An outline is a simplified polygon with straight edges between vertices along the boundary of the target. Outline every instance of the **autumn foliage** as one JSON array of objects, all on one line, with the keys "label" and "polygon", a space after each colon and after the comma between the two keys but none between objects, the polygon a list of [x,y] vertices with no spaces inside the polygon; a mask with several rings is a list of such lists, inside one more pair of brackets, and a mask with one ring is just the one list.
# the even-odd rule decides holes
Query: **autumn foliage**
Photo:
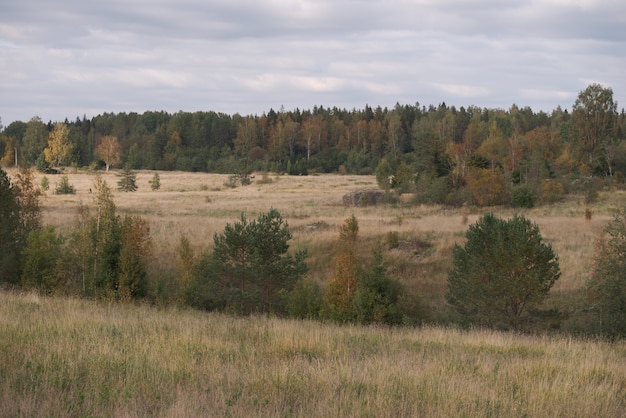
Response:
[{"label": "autumn foliage", "polygon": [[352,319],[352,314],[351,303],[357,288],[359,272],[359,261],[357,257],[356,248],[358,233],[358,221],[354,215],[350,216],[339,229],[339,239],[336,245],[336,254],[333,261],[334,267],[334,272],[327,284],[324,300],[328,316],[336,320],[343,321],[347,321]]}]

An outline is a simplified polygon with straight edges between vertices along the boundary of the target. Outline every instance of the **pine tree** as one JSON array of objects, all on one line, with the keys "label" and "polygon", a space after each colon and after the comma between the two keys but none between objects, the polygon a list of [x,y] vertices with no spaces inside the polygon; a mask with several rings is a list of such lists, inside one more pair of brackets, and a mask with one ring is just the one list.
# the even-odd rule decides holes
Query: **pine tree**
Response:
[{"label": "pine tree", "polygon": [[515,215],[511,220],[502,220],[488,213],[470,227],[466,234],[467,240],[465,246],[455,245],[453,252],[453,267],[449,272],[447,301],[454,306],[465,322],[488,326],[506,326],[517,330],[525,312],[541,303],[560,274],[558,259],[549,245],[544,244],[538,227],[522,216]]},{"label": "pine tree", "polygon": [[129,164],[126,164],[123,170],[118,175],[120,179],[117,184],[118,184],[118,190],[125,192],[133,192],[137,190],[136,177],[136,173],[131,168]]},{"label": "pine tree", "polygon": [[17,196],[17,191],[11,182],[6,172],[0,168],[0,281],[11,283],[18,283],[20,277],[22,248],[24,247],[23,236],[21,233],[20,218],[20,208]]},{"label": "pine tree", "polygon": [[255,220],[248,222],[243,213],[239,222],[226,225],[223,233],[214,235],[213,263],[208,263],[216,270],[212,273],[217,275],[218,286],[224,289],[223,296],[225,304],[228,308],[238,313],[265,312],[279,313],[284,311],[284,297],[308,270],[305,263],[306,251],[302,250],[293,255],[288,252],[291,235],[287,224],[277,210],[271,209],[268,213],[262,214]]}]

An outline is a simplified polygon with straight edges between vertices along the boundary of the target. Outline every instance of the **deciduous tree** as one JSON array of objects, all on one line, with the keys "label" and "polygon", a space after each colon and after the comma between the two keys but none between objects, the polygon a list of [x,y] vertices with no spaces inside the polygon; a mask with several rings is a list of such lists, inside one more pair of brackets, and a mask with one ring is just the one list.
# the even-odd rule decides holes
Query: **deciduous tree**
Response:
[{"label": "deciduous tree", "polygon": [[108,135],[101,138],[96,148],[96,155],[104,161],[106,165],[106,171],[109,171],[110,166],[118,164],[121,162],[121,150],[119,141],[116,137]]},{"label": "deciduous tree", "polygon": [[335,255],[333,260],[334,268],[333,275],[328,282],[326,288],[324,296],[324,300],[326,315],[334,320],[342,322],[353,321],[355,318],[352,302],[356,291],[360,273],[360,262],[357,256],[358,220],[353,214],[350,218],[346,219],[344,223],[339,230],[339,239],[336,245]]},{"label": "deciduous tree", "polygon": [[40,201],[42,193],[40,189],[34,183],[34,176],[33,171],[29,168],[20,168],[16,176],[15,187],[17,199],[20,208],[21,232],[25,241],[29,233],[34,230],[40,229],[42,225],[42,218]]},{"label": "deciduous tree", "polygon": [[613,99],[613,92],[611,88],[607,88],[595,83],[590,85],[578,95],[573,107],[572,117],[574,136],[579,151],[585,162],[593,169],[596,164],[604,165],[609,176],[613,175],[612,164],[618,138],[616,129],[617,113],[617,104]]},{"label": "deciduous tree", "polygon": [[598,241],[596,248],[592,278],[588,285],[593,310],[598,314],[599,322],[598,333],[614,337],[626,337],[626,210],[622,210],[606,227],[603,235]]},{"label": "deciduous tree", "polygon": [[52,167],[58,167],[69,163],[73,153],[74,147],[69,137],[69,127],[64,123],[59,122],[55,124],[53,131],[49,135],[47,147],[44,150],[45,159]]},{"label": "deciduous tree", "polygon": [[34,117],[27,123],[27,127],[23,139],[22,151],[25,162],[29,165],[33,165],[42,153],[48,142],[48,130],[46,126],[39,117]]},{"label": "deciduous tree", "polygon": [[474,168],[469,171],[468,182],[468,187],[476,204],[480,206],[491,206],[506,203],[509,189],[505,180],[504,175],[500,169],[478,168]]},{"label": "deciduous tree", "polygon": [[152,241],[150,237],[150,229],[147,221],[137,216],[125,216],[121,223],[118,296],[122,300],[128,300],[141,298],[146,296],[147,292],[147,265],[152,253]]}]

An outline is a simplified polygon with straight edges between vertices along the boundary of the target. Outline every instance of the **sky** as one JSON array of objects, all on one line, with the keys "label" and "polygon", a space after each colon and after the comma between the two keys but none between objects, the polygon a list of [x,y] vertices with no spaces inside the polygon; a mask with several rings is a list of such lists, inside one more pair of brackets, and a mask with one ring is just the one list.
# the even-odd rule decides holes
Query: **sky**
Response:
[{"label": "sky", "polygon": [[508,109],[514,104],[549,113],[559,106],[570,110],[580,92],[593,82],[612,88],[620,110],[626,106],[626,1],[620,0],[194,0],[7,0],[0,4],[0,120],[5,127],[14,120],[27,121],[38,115],[44,122],[95,116],[106,112],[185,111],[215,111],[229,114],[258,115],[274,110],[312,109],[315,105],[351,109],[402,104],[471,106]]}]

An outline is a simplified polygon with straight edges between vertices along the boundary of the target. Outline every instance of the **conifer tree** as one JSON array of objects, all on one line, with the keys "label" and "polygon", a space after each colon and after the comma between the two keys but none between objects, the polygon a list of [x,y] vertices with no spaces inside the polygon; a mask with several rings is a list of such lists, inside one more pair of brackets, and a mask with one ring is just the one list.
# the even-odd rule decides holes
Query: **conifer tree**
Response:
[{"label": "conifer tree", "polygon": [[118,175],[120,179],[117,184],[118,184],[118,190],[125,192],[133,192],[137,190],[136,177],[136,172],[133,171],[129,164],[126,164],[123,170]]},{"label": "conifer tree", "polygon": [[6,172],[0,168],[0,281],[11,283],[18,283],[20,276],[20,271],[21,267],[20,263],[23,246],[20,223],[20,208],[17,196],[17,192],[10,180]]},{"label": "conifer tree", "polygon": [[470,226],[466,234],[467,240],[463,247],[456,243],[453,252],[453,268],[449,271],[447,300],[458,312],[465,322],[486,326],[519,328],[524,315],[529,309],[537,306],[544,300],[554,283],[560,276],[558,260],[550,245],[543,243],[538,226],[522,216],[517,215],[509,220],[502,220],[489,213]]}]

